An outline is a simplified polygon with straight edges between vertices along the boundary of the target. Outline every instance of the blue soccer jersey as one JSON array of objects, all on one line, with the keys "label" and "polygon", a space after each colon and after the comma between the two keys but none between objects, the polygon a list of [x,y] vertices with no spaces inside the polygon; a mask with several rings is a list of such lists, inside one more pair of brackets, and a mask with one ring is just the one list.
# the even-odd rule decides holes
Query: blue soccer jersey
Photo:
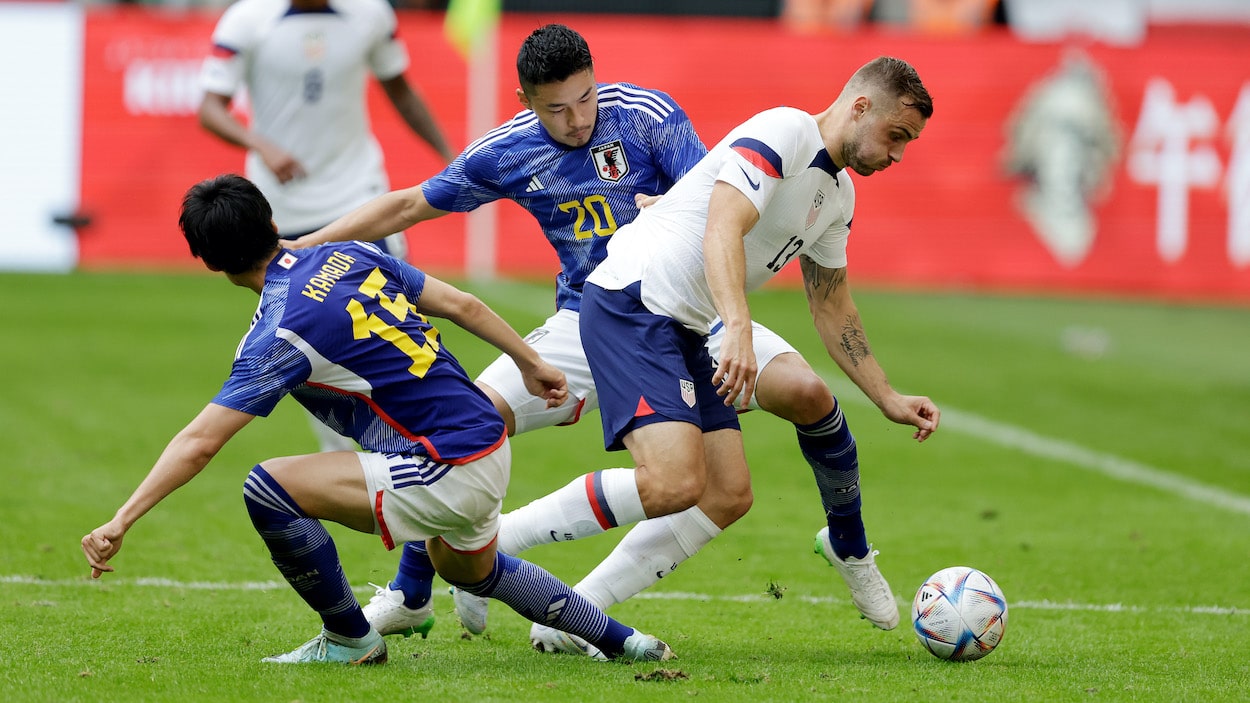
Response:
[{"label": "blue soccer jersey", "polygon": [[259,305],[250,329],[240,344],[228,379],[212,402],[243,412],[266,417],[284,395],[291,394],[318,419],[371,451],[424,455],[445,463],[464,463],[493,451],[504,439],[504,425],[496,410],[443,344],[437,329],[415,309],[426,280],[424,272],[380,252],[372,244],[335,243],[279,255],[268,267]]},{"label": "blue soccer jersey", "polygon": [[557,307],[578,310],[585,276],[606,256],[606,244],[612,233],[638,215],[634,194],[663,194],[707,153],[684,111],[667,94],[624,83],[598,85],[598,115],[593,134],[586,146],[573,148],[554,141],[531,110],[524,111],[473,143],[444,170],[421,185],[428,203],[444,211],[465,212],[499,199],[513,199],[535,217],[557,254],[562,268],[557,277]]}]

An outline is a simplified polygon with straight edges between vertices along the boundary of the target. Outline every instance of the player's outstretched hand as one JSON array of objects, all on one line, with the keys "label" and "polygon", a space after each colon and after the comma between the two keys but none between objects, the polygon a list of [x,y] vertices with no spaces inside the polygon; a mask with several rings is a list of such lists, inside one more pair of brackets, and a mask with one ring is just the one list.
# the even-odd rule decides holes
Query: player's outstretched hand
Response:
[{"label": "player's outstretched hand", "polygon": [[724,398],[724,404],[731,407],[737,406],[741,411],[747,409],[755,390],[755,383],[758,373],[757,361],[754,353],[752,329],[750,325],[738,326],[736,332],[726,325],[722,341],[719,358],[711,381],[717,389],[716,393]]},{"label": "player's outstretched hand", "polygon": [[81,547],[92,570],[92,578],[97,579],[105,572],[112,572],[115,568],[107,563],[121,549],[125,531],[111,522],[94,529],[82,538]]},{"label": "player's outstretched hand", "polygon": [[540,359],[538,364],[531,369],[521,371],[527,389],[531,394],[546,399],[548,408],[554,408],[563,404],[568,396],[566,379],[564,374],[556,367]]},{"label": "player's outstretched hand", "polygon": [[937,429],[940,422],[940,409],[927,397],[896,394],[890,401],[883,405],[882,410],[887,417],[897,423],[915,426],[918,430],[913,434],[913,438],[921,442],[925,440]]}]

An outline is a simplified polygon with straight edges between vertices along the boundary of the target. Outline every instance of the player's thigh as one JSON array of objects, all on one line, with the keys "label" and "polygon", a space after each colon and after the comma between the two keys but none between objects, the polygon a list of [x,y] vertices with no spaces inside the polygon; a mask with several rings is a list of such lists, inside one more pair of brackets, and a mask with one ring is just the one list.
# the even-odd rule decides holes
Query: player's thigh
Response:
[{"label": "player's thigh", "polygon": [[753,405],[769,413],[796,424],[805,425],[818,422],[832,411],[834,406],[833,395],[827,384],[798,353],[785,353],[777,356],[759,373]]},{"label": "player's thigh", "polygon": [[309,517],[334,521],[359,531],[372,533],[374,525],[365,476],[357,452],[338,451],[306,455],[276,458],[263,462],[262,466]]},{"label": "player's thigh", "polygon": [[[753,348],[757,365],[756,392],[750,400],[749,407],[755,409],[761,409],[759,397],[761,383],[765,383],[764,372],[774,361],[786,354],[792,354],[805,364],[797,350],[778,334],[760,323],[752,321],[752,330]],[[712,331],[707,340],[707,349],[713,360],[719,360],[724,328],[719,318],[713,325]]]},{"label": "player's thigh", "polygon": [[494,539],[498,531],[499,516],[510,473],[510,445],[506,442],[489,454],[466,463],[451,465],[422,456],[373,453],[359,453],[372,514],[374,534],[379,534],[388,549],[400,543],[440,537],[452,549],[468,553],[484,550]]},{"label": "player's thigh", "polygon": [[545,427],[572,424],[578,421],[582,415],[598,408],[598,397],[582,345],[578,312],[562,308],[525,337],[526,341],[546,361],[565,373],[569,396],[565,403],[556,408],[546,408],[546,400],[533,395],[525,388],[521,374],[511,357],[501,355],[478,375],[476,382],[490,387],[505,403],[513,413],[516,433],[521,433]]},{"label": "player's thigh", "polygon": [[[689,423],[698,433],[730,427],[737,428],[736,412],[723,403],[711,381],[713,370],[705,345],[705,339],[669,317],[652,313],[641,303],[633,287],[620,291],[607,291],[588,284],[584,295],[582,309],[583,344],[597,385],[606,448],[613,449],[625,448],[627,436],[647,425],[663,423]],[[644,458],[649,462],[689,464],[688,454],[677,451],[666,454],[660,451]]]},{"label": "player's thigh", "polygon": [[750,476],[743,446],[742,433],[734,429],[725,429],[703,434],[703,443],[706,464],[708,468],[708,490],[721,492],[730,497],[750,496]]}]

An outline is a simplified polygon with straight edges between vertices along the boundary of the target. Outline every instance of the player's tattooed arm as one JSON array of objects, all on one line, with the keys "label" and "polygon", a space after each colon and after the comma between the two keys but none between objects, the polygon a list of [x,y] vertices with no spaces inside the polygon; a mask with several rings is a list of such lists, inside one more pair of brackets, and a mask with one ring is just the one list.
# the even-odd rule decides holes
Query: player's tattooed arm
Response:
[{"label": "player's tattooed arm", "polygon": [[866,338],[862,322],[857,312],[846,316],[841,329],[841,345],[853,365],[858,366],[863,360],[872,355],[871,348]]},{"label": "player's tattooed arm", "polygon": [[834,319],[840,320],[837,330],[839,347],[845,352],[848,361],[854,366],[859,366],[861,362],[872,354],[859,314],[851,299],[846,283],[846,267],[834,269],[824,267],[805,255],[800,255],[800,263],[809,304],[813,310],[824,309],[835,313]]},{"label": "player's tattooed arm", "polygon": [[846,277],[846,271],[845,267],[834,269],[825,268],[804,254],[800,256],[800,264],[806,292],[810,302],[831,300],[834,294],[845,285]]}]

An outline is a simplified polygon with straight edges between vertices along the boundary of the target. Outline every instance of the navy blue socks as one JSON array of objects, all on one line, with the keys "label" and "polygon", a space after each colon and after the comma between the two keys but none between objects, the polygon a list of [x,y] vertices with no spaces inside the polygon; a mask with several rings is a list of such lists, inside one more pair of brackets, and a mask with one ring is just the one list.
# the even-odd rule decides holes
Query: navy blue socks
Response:
[{"label": "navy blue socks", "polygon": [[498,552],[494,568],[486,579],[474,584],[452,584],[470,593],[502,601],[527,619],[579,636],[597,647],[610,657],[623,653],[625,639],[633,633],[633,629],[620,623],[606,615],[574,590],[540,567],[522,559]]},{"label": "navy blue socks", "polygon": [[795,425],[800,449],[813,470],[830,531],[829,536],[836,555],[843,559],[850,557],[861,558],[868,554],[868,545],[861,513],[861,501],[859,487],[859,470],[856,444],[835,398],[834,408],[826,417],[810,425]]},{"label": "navy blue socks", "polygon": [[307,517],[287,493],[261,466],[256,465],[244,482],[244,501],[255,528],[269,549],[273,563],[296,592],[320,615],[327,630],[344,637],[358,638],[368,634],[370,628],[344,574],[332,538],[318,520]]},{"label": "navy blue socks", "polygon": [[436,572],[430,560],[424,541],[404,543],[396,575],[389,585],[389,589],[401,591],[404,595],[404,606],[412,609],[417,609],[427,604],[431,598],[433,578]]}]

